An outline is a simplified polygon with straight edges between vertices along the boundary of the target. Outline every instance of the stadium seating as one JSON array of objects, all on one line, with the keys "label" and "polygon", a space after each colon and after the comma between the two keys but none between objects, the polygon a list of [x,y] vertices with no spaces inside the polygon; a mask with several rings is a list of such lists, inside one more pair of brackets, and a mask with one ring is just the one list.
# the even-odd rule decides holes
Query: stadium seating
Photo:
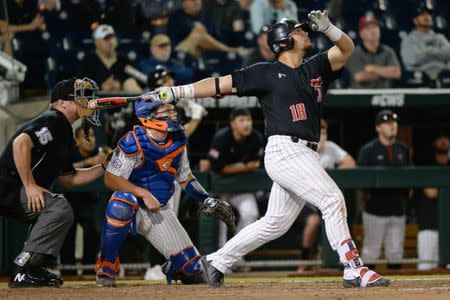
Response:
[{"label": "stadium seating", "polygon": [[[13,42],[15,57],[28,65],[28,73],[23,88],[47,88],[47,83],[51,84],[66,75],[72,75],[80,56],[93,50],[94,43],[88,21],[79,19],[85,14],[78,5],[65,4],[60,11],[46,11],[42,13],[45,18],[48,32],[37,31],[17,34]],[[423,0],[367,0],[353,1],[337,1],[338,5],[332,20],[338,27],[343,29],[359,45],[358,24],[359,18],[366,13],[373,13],[378,19],[382,32],[382,42],[390,46],[399,54],[401,37],[413,28],[412,20],[418,6],[425,3]],[[190,57],[183,53],[173,52],[174,56],[181,55],[184,63],[191,68],[195,68],[196,79],[215,74],[224,74],[240,67],[242,62],[241,58],[215,52],[207,53],[199,60]],[[123,30],[116,28],[118,39],[118,51],[126,56],[137,65],[142,58],[148,56],[148,42],[151,36],[150,32],[139,29],[133,30]],[[446,0],[425,1],[433,8],[434,29],[450,38],[450,6]],[[250,30],[239,34],[229,33],[224,41],[233,46],[256,47],[255,36]],[[294,0],[297,4],[299,19],[305,19],[309,11],[316,9],[325,9],[330,4],[330,0],[312,0],[308,1]],[[329,47],[331,44],[327,38],[320,34],[311,33],[310,37],[316,48],[307,55],[311,55]],[[429,86],[425,82],[414,74],[405,71],[404,79],[400,81],[400,86],[405,83],[404,87]],[[341,80],[341,87],[346,87],[345,80]],[[47,77],[52,79],[46,81],[44,76],[48,69]],[[439,85],[445,85],[445,81],[441,81]],[[247,23],[249,22],[247,13]]]}]

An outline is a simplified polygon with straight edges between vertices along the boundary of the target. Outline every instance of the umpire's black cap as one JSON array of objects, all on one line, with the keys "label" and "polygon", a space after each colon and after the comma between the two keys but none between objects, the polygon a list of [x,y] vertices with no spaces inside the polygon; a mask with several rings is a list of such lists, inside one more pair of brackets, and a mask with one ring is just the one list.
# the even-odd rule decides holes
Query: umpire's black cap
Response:
[{"label": "umpire's black cap", "polygon": [[68,79],[59,82],[54,86],[51,92],[51,100],[50,98],[51,103],[55,102],[59,100],[75,100],[75,96],[74,87],[76,79],[77,78],[73,77]]},{"label": "umpire's black cap", "polygon": [[390,110],[385,109],[387,110],[382,110],[379,112],[378,113],[376,117],[376,125],[393,120],[394,121],[398,121],[399,118],[397,114]]}]

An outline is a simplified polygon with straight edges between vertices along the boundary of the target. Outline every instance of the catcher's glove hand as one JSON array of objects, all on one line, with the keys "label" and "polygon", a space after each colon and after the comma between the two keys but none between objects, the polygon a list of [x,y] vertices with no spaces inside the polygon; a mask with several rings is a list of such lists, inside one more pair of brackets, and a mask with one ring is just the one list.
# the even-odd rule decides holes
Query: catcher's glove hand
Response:
[{"label": "catcher's glove hand", "polygon": [[204,203],[199,210],[205,214],[205,215],[210,216],[214,216],[218,218],[224,222],[227,226],[229,232],[231,232],[233,236],[236,232],[235,216],[231,207],[228,203],[218,198],[212,197],[208,197],[210,198],[205,199]]}]

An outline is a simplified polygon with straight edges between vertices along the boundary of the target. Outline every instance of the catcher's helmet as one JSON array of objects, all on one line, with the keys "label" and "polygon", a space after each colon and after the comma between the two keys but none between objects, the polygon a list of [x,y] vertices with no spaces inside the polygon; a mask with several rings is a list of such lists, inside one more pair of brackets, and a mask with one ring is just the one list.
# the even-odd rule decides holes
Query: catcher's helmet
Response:
[{"label": "catcher's helmet", "polygon": [[308,21],[297,22],[297,20],[284,18],[271,26],[268,32],[267,42],[272,51],[277,55],[283,51],[292,49],[294,46],[294,39],[288,34],[291,32],[299,28],[300,28],[304,31],[309,32],[311,31]]},{"label": "catcher's helmet", "polygon": [[172,132],[176,131],[183,130],[183,123],[181,119],[180,115],[176,107],[174,108],[177,112],[177,118],[173,119],[169,116],[156,118],[156,111],[160,106],[165,104],[158,100],[153,100],[151,101],[139,101],[135,102],[134,107],[136,116],[145,127],[167,132]]}]

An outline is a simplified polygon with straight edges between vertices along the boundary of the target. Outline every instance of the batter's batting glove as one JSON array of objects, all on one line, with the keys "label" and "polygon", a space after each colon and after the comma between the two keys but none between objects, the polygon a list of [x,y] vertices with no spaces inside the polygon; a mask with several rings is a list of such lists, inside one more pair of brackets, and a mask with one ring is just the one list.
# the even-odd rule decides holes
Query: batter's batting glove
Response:
[{"label": "batter's batting glove", "polygon": [[151,101],[158,100],[162,102],[163,103],[169,103],[173,102],[177,100],[174,93],[173,89],[170,87],[161,87],[153,91],[140,95],[140,98],[147,101]]},{"label": "batter's batting glove", "polygon": [[315,11],[311,11],[308,15],[308,17],[311,22],[310,26],[312,30],[322,32],[324,32],[330,27],[331,23],[329,19],[327,10],[322,11],[316,10]]},{"label": "batter's batting glove", "polygon": [[233,236],[236,232],[235,216],[231,207],[228,203],[218,198],[212,197],[208,197],[210,198],[205,199],[204,203],[199,210],[208,216],[212,216],[216,217],[221,220],[227,225],[228,230]]}]

